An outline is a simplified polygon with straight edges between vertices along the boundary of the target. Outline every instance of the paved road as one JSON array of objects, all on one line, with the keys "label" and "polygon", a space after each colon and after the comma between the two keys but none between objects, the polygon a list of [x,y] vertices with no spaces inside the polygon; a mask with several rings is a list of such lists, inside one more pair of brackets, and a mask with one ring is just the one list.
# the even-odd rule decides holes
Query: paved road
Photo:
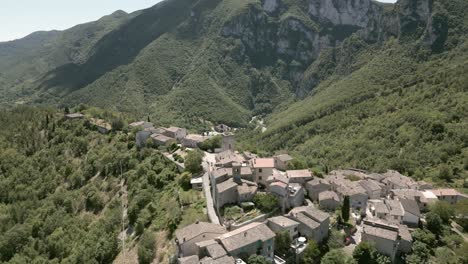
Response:
[{"label": "paved road", "polygon": [[203,167],[205,171],[204,175],[203,176],[203,186],[206,202],[208,216],[211,222],[216,224],[220,224],[220,221],[217,215],[215,210],[211,193],[210,183],[209,176],[209,172],[210,172],[212,167],[213,166],[209,165],[214,163],[214,154],[206,153],[205,152],[205,156],[203,159]]}]

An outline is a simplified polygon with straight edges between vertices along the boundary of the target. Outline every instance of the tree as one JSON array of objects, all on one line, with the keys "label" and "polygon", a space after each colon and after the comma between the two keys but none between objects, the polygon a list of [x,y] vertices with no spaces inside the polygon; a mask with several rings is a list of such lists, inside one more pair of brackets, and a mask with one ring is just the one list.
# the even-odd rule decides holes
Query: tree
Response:
[{"label": "tree", "polygon": [[191,184],[190,184],[192,176],[189,172],[184,172],[179,176],[178,183],[184,190],[189,190],[191,188]]},{"label": "tree", "polygon": [[184,163],[186,169],[193,174],[197,174],[201,172],[203,170],[202,163],[203,158],[203,154],[201,151],[197,150],[193,150],[193,151],[188,152],[185,158]]},{"label": "tree", "polygon": [[350,203],[349,196],[345,196],[344,199],[343,204],[341,208],[341,213],[342,219],[344,222],[348,222],[350,214]]},{"label": "tree", "polygon": [[375,246],[374,246],[368,242],[364,241],[360,242],[355,248],[353,252],[353,257],[357,262],[358,264],[362,264],[375,263],[374,256],[376,251]]},{"label": "tree", "polygon": [[421,229],[417,229],[412,233],[411,234],[412,236],[415,241],[420,241],[427,245],[431,247],[435,246],[436,238],[434,234],[426,230]]},{"label": "tree", "polygon": [[290,232],[285,231],[276,235],[275,240],[275,253],[279,254],[281,256],[286,256],[289,252],[290,247],[291,243],[291,239],[289,233]]},{"label": "tree", "polygon": [[270,264],[270,262],[264,257],[260,255],[252,255],[248,258],[247,263],[248,264]]},{"label": "tree", "polygon": [[443,224],[443,222],[440,216],[437,214],[433,212],[429,212],[426,216],[427,228],[434,234],[440,234],[442,230]]},{"label": "tree", "polygon": [[436,214],[440,217],[444,224],[448,224],[450,223],[450,219],[455,215],[454,207],[448,203],[443,201],[437,201],[437,202],[433,204],[430,208],[430,211]]},{"label": "tree", "polygon": [[223,136],[218,135],[213,137],[212,137],[199,144],[199,148],[206,151],[210,151],[214,152],[215,149],[221,147],[222,137]]},{"label": "tree", "polygon": [[152,232],[147,232],[142,235],[142,236],[138,245],[138,259],[140,264],[148,264],[152,262],[154,258],[155,252],[155,234]]},{"label": "tree", "polygon": [[351,259],[347,256],[345,254],[342,250],[338,249],[334,249],[328,252],[322,257],[321,264],[347,264],[352,263],[352,259]]},{"label": "tree", "polygon": [[412,249],[412,254],[407,257],[407,263],[411,264],[415,264],[426,263],[430,255],[430,250],[427,245],[419,241],[415,241],[413,244]]},{"label": "tree", "polygon": [[274,195],[270,193],[256,193],[254,197],[253,201],[256,205],[258,209],[262,211],[264,213],[269,213],[273,211],[277,208],[278,208],[278,198]]},{"label": "tree", "polygon": [[320,255],[321,253],[319,248],[316,242],[312,240],[310,240],[303,254],[303,264],[315,264],[320,262]]}]

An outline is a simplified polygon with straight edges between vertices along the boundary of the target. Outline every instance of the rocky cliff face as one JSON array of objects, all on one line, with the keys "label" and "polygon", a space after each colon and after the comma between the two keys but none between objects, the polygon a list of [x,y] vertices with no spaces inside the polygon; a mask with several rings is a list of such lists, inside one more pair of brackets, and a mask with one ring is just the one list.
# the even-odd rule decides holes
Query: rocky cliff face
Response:
[{"label": "rocky cliff face", "polygon": [[251,5],[247,12],[241,14],[225,24],[222,31],[222,36],[240,39],[245,48],[245,52],[256,62],[258,67],[275,65],[280,60],[289,65],[289,77],[294,84],[307,83],[308,87],[302,87],[300,93],[313,89],[318,80],[303,81],[304,71],[312,65],[324,50],[333,49],[341,46],[344,39],[355,33],[367,43],[386,41],[390,37],[409,36],[421,36],[425,28],[427,42],[431,45],[437,40],[437,34],[431,27],[431,12],[432,0],[401,0],[395,5],[377,3],[370,0],[312,0],[298,1],[294,4],[284,2],[280,0],[262,0],[261,5]]}]

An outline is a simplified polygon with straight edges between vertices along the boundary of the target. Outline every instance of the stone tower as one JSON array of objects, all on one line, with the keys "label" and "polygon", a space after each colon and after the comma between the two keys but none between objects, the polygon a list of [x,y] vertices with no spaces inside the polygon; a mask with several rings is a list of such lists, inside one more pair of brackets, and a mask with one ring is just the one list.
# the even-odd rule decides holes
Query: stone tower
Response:
[{"label": "stone tower", "polygon": [[222,143],[222,149],[225,150],[229,150],[234,151],[234,147],[235,141],[234,134],[230,133],[225,133],[223,134]]},{"label": "stone tower", "polygon": [[238,184],[241,184],[241,168],[242,164],[237,162],[233,162],[235,163],[232,163],[232,173],[234,182]]}]

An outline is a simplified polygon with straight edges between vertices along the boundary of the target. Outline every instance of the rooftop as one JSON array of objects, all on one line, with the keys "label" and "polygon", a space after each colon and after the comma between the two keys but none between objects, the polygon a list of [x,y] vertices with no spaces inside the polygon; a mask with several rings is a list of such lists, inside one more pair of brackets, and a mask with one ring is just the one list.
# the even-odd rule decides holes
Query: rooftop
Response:
[{"label": "rooftop", "polygon": [[400,202],[405,212],[408,212],[418,217],[420,217],[421,213],[418,205],[416,201],[415,200],[407,199],[400,199]]},{"label": "rooftop", "polygon": [[319,222],[322,222],[329,218],[329,214],[326,213],[318,209],[313,206],[299,206],[301,207],[296,207],[291,210],[290,213],[291,214],[297,214],[303,212],[306,214]]},{"label": "rooftop", "polygon": [[255,168],[273,168],[275,167],[275,163],[273,158],[256,158],[252,159],[252,166]]},{"label": "rooftop", "polygon": [[403,216],[404,214],[403,208],[400,202],[401,201],[395,200],[385,200],[385,202],[389,210],[390,215],[395,216]]},{"label": "rooftop", "polygon": [[224,234],[219,237],[220,242],[229,253],[235,250],[255,243],[258,241],[266,241],[275,237],[274,232],[269,229],[265,224],[255,222],[239,228],[233,231]]},{"label": "rooftop", "polygon": [[371,235],[376,237],[380,237],[386,239],[394,241],[396,241],[398,236],[398,232],[389,230],[382,228],[377,227],[365,224],[363,226],[363,233]]},{"label": "rooftop", "polygon": [[214,259],[218,259],[219,258],[227,255],[226,251],[225,250],[220,244],[216,243],[217,244],[212,244],[207,246],[206,248],[208,255]]},{"label": "rooftop", "polygon": [[279,160],[284,162],[287,161],[293,160],[293,159],[290,155],[286,154],[281,154],[274,157]]},{"label": "rooftop", "polygon": [[177,239],[178,239],[179,243],[190,240],[202,234],[207,233],[218,234],[220,235],[226,233],[226,232],[225,228],[219,225],[205,222],[197,222],[193,224],[192,224],[180,229],[176,230],[175,234]]},{"label": "rooftop", "polygon": [[316,221],[309,216],[305,214],[302,212],[301,212],[294,215],[294,218],[301,223],[313,229],[314,229],[320,226],[320,223]]},{"label": "rooftop", "polygon": [[179,131],[182,130],[183,130],[183,128],[175,127],[170,127],[166,129],[167,131],[174,132],[174,133]]},{"label": "rooftop", "polygon": [[268,219],[268,221],[276,224],[283,227],[288,227],[298,225],[299,223],[284,216],[276,216],[278,217],[273,217]]},{"label": "rooftop", "polygon": [[171,138],[160,134],[159,134],[153,134],[152,133],[151,138],[160,142],[167,142],[174,139]]},{"label": "rooftop", "polygon": [[233,188],[236,188],[238,185],[234,182],[232,178],[229,179],[216,185],[216,188],[218,193],[222,193]]},{"label": "rooftop", "polygon": [[329,182],[325,179],[320,178],[316,177],[311,180],[307,182],[307,184],[315,186],[316,185],[325,184],[329,185]]},{"label": "rooftop", "polygon": [[303,169],[305,170],[287,170],[286,173],[287,177],[292,178],[303,178],[308,177],[312,178],[312,173],[307,169]]},{"label": "rooftop", "polygon": [[319,196],[319,201],[330,199],[332,199],[336,201],[340,201],[339,200],[337,193],[336,193],[332,191],[323,191],[325,192],[320,192],[318,198]]},{"label": "rooftop", "polygon": [[380,191],[382,189],[381,187],[376,181],[372,180],[363,180],[359,182],[362,187],[367,190],[372,191]]},{"label": "rooftop", "polygon": [[428,190],[432,192],[437,196],[456,196],[460,193],[454,189],[435,189],[431,190]]},{"label": "rooftop", "polygon": [[190,256],[181,258],[178,259],[178,263],[183,264],[198,264],[199,262],[199,257],[196,255],[192,255],[194,256]]}]

